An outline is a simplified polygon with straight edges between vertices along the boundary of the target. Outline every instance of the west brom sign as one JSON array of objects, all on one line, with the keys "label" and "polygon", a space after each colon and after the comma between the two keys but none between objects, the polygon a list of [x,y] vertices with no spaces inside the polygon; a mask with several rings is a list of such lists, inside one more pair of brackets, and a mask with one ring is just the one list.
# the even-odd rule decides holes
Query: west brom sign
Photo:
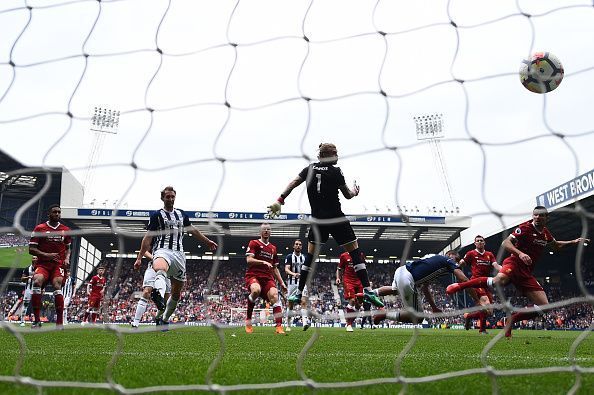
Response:
[{"label": "west brom sign", "polygon": [[577,198],[586,196],[594,192],[594,170],[592,170],[584,174],[583,174],[536,197],[537,204],[549,208],[565,205]]}]

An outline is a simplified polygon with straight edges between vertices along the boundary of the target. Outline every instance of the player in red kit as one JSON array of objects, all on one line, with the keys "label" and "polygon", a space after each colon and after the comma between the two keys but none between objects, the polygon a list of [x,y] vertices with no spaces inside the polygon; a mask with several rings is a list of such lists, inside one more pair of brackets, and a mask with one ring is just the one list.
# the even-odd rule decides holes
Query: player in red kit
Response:
[{"label": "player in red kit", "polygon": [[[494,267],[498,271],[502,268],[496,261],[494,254],[492,252],[485,250],[485,241],[484,236],[478,235],[474,238],[475,249],[468,251],[460,262],[458,266],[470,265],[472,273],[471,279],[482,277],[487,277],[491,275]],[[464,314],[465,322],[465,329],[469,329],[473,319],[479,319],[480,325],[479,333],[486,334],[486,317],[492,315],[492,309],[488,308],[487,309],[471,313]],[[487,288],[476,288],[475,290],[479,299],[478,305],[487,306],[493,303],[493,293]]]},{"label": "player in red kit", "polygon": [[54,297],[57,317],[56,322],[57,327],[62,327],[63,321],[64,299],[62,293],[62,285],[65,269],[68,264],[70,256],[70,246],[73,239],[67,234],[71,229],[60,223],[61,215],[61,209],[59,205],[55,204],[48,207],[48,221],[40,224],[34,228],[29,244],[29,253],[37,257],[37,262],[33,278],[33,285],[31,301],[35,320],[31,328],[36,328],[41,326],[40,315],[42,288],[50,281],[54,289]]},{"label": "player in red kit", "polygon": [[269,302],[273,307],[273,313],[275,318],[276,328],[275,333],[284,335],[285,333],[282,327],[282,307],[279,300],[278,291],[276,287],[277,281],[285,293],[287,289],[278,269],[278,259],[276,246],[270,243],[271,228],[269,224],[265,223],[260,226],[260,239],[250,241],[246,252],[248,268],[245,275],[246,286],[249,292],[247,306],[246,333],[253,333],[252,320],[252,315],[256,299],[260,296]]},{"label": "player in red kit", "polygon": [[541,307],[549,303],[545,292],[532,273],[536,262],[540,257],[545,248],[549,246],[555,249],[559,249],[569,245],[576,245],[580,243],[589,242],[589,240],[581,237],[570,241],[556,241],[546,227],[548,213],[545,207],[539,205],[533,209],[532,220],[520,224],[510,236],[503,241],[502,246],[512,254],[503,261],[501,271],[494,277],[479,277],[463,283],[454,283],[447,287],[446,292],[452,294],[468,287],[494,289],[496,285],[505,286],[511,282],[515,287],[534,303],[535,312],[519,312],[512,314],[511,319],[508,323],[505,336],[510,338],[514,322],[530,319],[536,317],[542,313]]},{"label": "player in red kit", "polygon": [[[340,255],[339,262],[336,273],[336,285],[343,284],[343,294],[348,303],[346,309],[347,316],[346,321],[347,321],[346,332],[353,332],[353,324],[355,317],[355,312],[359,311],[360,305],[357,294],[363,294],[363,286],[354,269],[352,259],[347,251]],[[360,257],[364,262],[364,256]]]},{"label": "player in red kit", "polygon": [[97,270],[97,274],[93,276],[87,287],[88,301],[88,308],[86,311],[82,322],[84,323],[88,322],[90,315],[90,322],[95,323],[97,317],[100,309],[102,300],[103,300],[106,282],[105,271],[105,267],[99,266]]}]

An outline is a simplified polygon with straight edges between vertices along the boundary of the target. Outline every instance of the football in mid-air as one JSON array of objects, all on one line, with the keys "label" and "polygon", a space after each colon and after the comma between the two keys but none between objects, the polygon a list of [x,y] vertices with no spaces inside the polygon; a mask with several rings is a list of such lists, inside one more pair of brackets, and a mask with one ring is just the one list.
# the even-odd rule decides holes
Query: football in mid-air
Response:
[{"label": "football in mid-air", "polygon": [[541,94],[553,91],[560,85],[564,75],[564,70],[562,65],[558,58],[549,52],[536,52],[531,55],[529,59],[524,59],[521,64],[519,73],[521,82],[524,87],[532,92]]}]

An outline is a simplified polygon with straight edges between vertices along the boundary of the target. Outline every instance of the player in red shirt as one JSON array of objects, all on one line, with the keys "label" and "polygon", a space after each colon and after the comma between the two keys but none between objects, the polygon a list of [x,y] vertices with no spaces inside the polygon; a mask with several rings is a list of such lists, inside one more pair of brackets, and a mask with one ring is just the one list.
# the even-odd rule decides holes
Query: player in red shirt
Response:
[{"label": "player in red shirt", "polygon": [[[477,235],[474,240],[474,244],[476,248],[467,252],[464,257],[459,263],[459,266],[470,265],[472,274],[471,279],[482,277],[487,277],[491,275],[494,267],[498,271],[502,268],[496,261],[494,254],[492,252],[485,250],[485,240],[483,236]],[[491,308],[471,313],[464,313],[465,323],[465,327],[468,331],[470,327],[473,319],[479,319],[480,325],[479,333],[486,334],[486,318],[494,313]],[[489,305],[493,303],[493,293],[487,288],[476,288],[475,290],[479,299],[478,305],[485,306]]]},{"label": "player in red shirt", "polygon": [[277,248],[270,241],[271,228],[269,224],[265,223],[260,226],[260,239],[250,241],[246,253],[246,258],[248,266],[245,276],[246,286],[249,292],[247,306],[246,333],[253,333],[252,320],[252,315],[256,299],[260,296],[273,305],[273,313],[275,318],[276,328],[275,333],[284,335],[285,333],[282,327],[282,307],[279,300],[278,291],[276,287],[277,281],[285,293],[287,289],[278,269],[278,263]]},{"label": "player in red shirt", "polygon": [[60,223],[61,215],[61,208],[57,203],[48,207],[48,221],[40,224],[35,227],[32,234],[29,245],[29,253],[38,257],[33,278],[32,298],[31,299],[35,320],[31,328],[36,328],[41,326],[40,315],[42,288],[50,281],[54,289],[54,296],[56,312],[56,326],[60,328],[63,324],[63,319],[64,299],[62,293],[62,285],[65,269],[69,265],[70,251],[70,246],[73,239],[68,234],[70,228]]},{"label": "player in red shirt", "polygon": [[515,287],[534,303],[535,312],[518,312],[513,314],[506,330],[506,337],[511,338],[511,333],[514,322],[530,319],[536,317],[543,312],[540,307],[549,303],[545,292],[532,273],[536,262],[540,257],[547,246],[557,249],[570,245],[576,245],[580,243],[589,242],[589,240],[581,237],[567,241],[556,241],[546,227],[548,212],[544,206],[538,206],[533,209],[532,220],[520,224],[510,236],[503,241],[502,246],[512,254],[503,261],[501,271],[494,277],[478,277],[463,283],[454,283],[447,287],[446,293],[452,294],[469,287],[494,289],[497,285],[504,286],[511,282]]},{"label": "player in red shirt", "polygon": [[[345,252],[340,255],[340,258],[336,273],[336,285],[343,284],[343,294],[348,303],[346,308],[347,320],[346,332],[353,332],[353,328],[352,326],[355,318],[355,314],[360,308],[360,304],[356,294],[362,295],[363,291],[363,286],[354,269],[352,258],[348,252]],[[361,261],[364,261],[364,255],[362,252]]]},{"label": "player in red shirt", "polygon": [[97,269],[97,274],[93,276],[87,286],[88,304],[88,308],[85,313],[83,319],[82,323],[87,323],[90,315],[91,323],[95,323],[97,317],[100,309],[102,300],[103,300],[106,282],[105,271],[105,267],[99,266]]}]

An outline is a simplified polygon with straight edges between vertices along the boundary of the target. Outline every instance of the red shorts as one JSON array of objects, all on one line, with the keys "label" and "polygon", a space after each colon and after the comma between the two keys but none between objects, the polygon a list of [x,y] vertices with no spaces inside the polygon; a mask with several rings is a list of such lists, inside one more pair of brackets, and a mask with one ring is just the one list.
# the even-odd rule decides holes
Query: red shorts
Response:
[{"label": "red shorts", "polygon": [[355,298],[357,293],[362,293],[363,291],[363,287],[361,283],[348,282],[344,282],[343,284],[344,290],[343,294],[345,299],[350,300]]},{"label": "red shorts", "polygon": [[89,298],[88,303],[89,307],[98,309],[100,306],[102,299],[102,297],[100,296],[91,295]]},{"label": "red shorts", "polygon": [[530,291],[544,291],[542,287],[533,275],[531,269],[522,262],[517,262],[513,257],[507,257],[502,263],[502,268],[500,272],[506,275],[517,290],[523,293]]},{"label": "red shorts", "polygon": [[44,279],[44,284],[53,281],[53,279],[60,277],[64,278],[64,270],[61,265],[51,264],[37,264],[35,268],[35,274],[43,275]]},{"label": "red shorts", "polygon": [[255,283],[259,284],[261,289],[260,293],[260,297],[263,299],[268,300],[268,293],[271,288],[276,288],[276,282],[270,277],[251,276],[245,278],[246,283],[246,287],[249,293],[251,284]]},{"label": "red shorts", "polygon": [[483,296],[487,296],[489,300],[489,303],[493,304],[493,296],[492,292],[487,289],[483,288],[475,288],[475,291],[479,299],[480,298]]}]

